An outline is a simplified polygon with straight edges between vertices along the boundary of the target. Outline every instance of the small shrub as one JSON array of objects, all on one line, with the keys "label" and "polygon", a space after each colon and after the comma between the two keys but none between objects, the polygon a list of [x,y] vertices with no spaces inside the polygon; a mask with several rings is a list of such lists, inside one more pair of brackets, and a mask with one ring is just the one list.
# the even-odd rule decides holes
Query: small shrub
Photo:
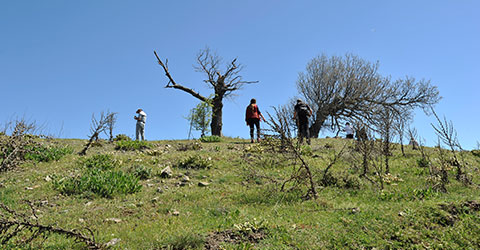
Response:
[{"label": "small shrub", "polygon": [[144,141],[128,141],[122,140],[124,141],[118,141],[117,140],[115,149],[117,150],[130,151],[140,150],[147,149],[151,148],[151,146],[148,142]]},{"label": "small shrub", "polygon": [[353,175],[347,174],[343,176],[337,185],[340,184],[341,187],[349,189],[360,189],[361,185],[361,179],[357,175]]},{"label": "small shrub", "polygon": [[116,142],[119,141],[132,141],[132,139],[128,136],[124,134],[119,134],[117,135],[116,135],[114,139],[112,140]]},{"label": "small shrub", "polygon": [[96,169],[89,169],[79,176],[75,177],[65,178],[53,181],[53,185],[55,189],[66,195],[85,194],[85,195],[92,194],[107,198],[111,198],[116,194],[128,194],[140,191],[142,187],[139,183],[139,178],[132,174],[125,173],[121,171],[104,170],[95,168]]},{"label": "small shrub", "polygon": [[238,231],[243,232],[256,232],[263,229],[267,229],[266,228],[264,224],[264,221],[257,221],[256,218],[253,218],[253,219],[251,222],[247,221],[243,223],[239,224],[234,224],[234,226]]},{"label": "small shrub", "polygon": [[182,160],[175,165],[175,167],[179,168],[190,169],[207,169],[211,167],[212,166],[211,159],[212,158],[204,158],[198,155],[194,155]]},{"label": "small shrub", "polygon": [[80,164],[87,168],[94,169],[101,169],[103,170],[112,169],[118,166],[119,166],[118,161],[116,161],[112,155],[104,154],[98,154],[100,155],[95,155],[88,158],[80,161]]},{"label": "small shrub", "polygon": [[130,168],[130,172],[135,176],[142,180],[149,179],[152,175],[152,170],[142,165],[135,165]]},{"label": "small shrub", "polygon": [[27,149],[27,153],[25,155],[25,160],[32,160],[38,162],[46,162],[57,161],[67,154],[69,154],[73,153],[73,149],[68,147],[56,147],[36,146],[29,146],[29,149]]},{"label": "small shrub", "polygon": [[475,157],[480,157],[480,150],[471,150],[470,153],[471,151],[472,155],[477,156]]},{"label": "small shrub", "polygon": [[425,168],[429,167],[430,162],[425,158],[419,158],[421,159],[417,159],[417,166],[421,168]]},{"label": "small shrub", "polygon": [[220,136],[203,136],[205,137],[201,137],[200,140],[202,142],[208,143],[217,142],[221,142],[222,140]]}]

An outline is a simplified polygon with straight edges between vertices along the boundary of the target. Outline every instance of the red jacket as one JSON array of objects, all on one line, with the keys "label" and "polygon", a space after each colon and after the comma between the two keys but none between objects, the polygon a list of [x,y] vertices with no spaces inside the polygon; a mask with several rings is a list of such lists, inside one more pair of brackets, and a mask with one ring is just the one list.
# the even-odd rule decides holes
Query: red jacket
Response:
[{"label": "red jacket", "polygon": [[258,106],[255,104],[249,104],[246,109],[246,113],[245,120],[250,119],[248,118],[253,118],[260,119],[260,113]]}]

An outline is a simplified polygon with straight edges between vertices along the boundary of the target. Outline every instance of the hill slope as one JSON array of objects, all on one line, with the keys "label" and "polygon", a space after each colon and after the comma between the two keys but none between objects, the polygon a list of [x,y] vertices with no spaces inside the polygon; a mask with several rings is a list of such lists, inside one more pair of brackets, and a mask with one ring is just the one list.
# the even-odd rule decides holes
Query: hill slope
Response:
[{"label": "hill slope", "polygon": [[[42,144],[60,148],[67,147],[74,151],[56,161],[42,162],[33,158],[12,171],[0,172],[0,202],[17,211],[31,215],[31,210],[23,200],[32,201],[39,224],[54,225],[68,230],[88,227],[96,233],[95,238],[98,243],[110,243],[113,249],[320,249],[343,248],[347,249],[426,248],[480,248],[480,205],[477,185],[465,185],[454,179],[455,167],[448,167],[449,181],[446,193],[436,191],[429,166],[419,166],[420,152],[406,147],[405,158],[397,145],[390,159],[390,175],[383,175],[384,189],[380,188],[379,175],[373,165],[382,166],[383,158],[375,157],[371,160],[368,178],[361,177],[361,162],[354,142],[343,139],[315,139],[312,144],[301,149],[302,156],[312,171],[318,199],[303,199],[308,186],[303,172],[298,170],[299,162],[286,153],[271,150],[267,143],[251,144],[244,140],[226,138],[221,142],[204,143],[197,141],[151,141],[142,150],[129,150],[128,144],[120,151],[115,143],[102,142],[88,151],[86,156],[76,155],[85,144],[85,140],[41,140]],[[84,249],[85,245],[58,235],[51,235],[44,241],[37,238],[24,249]],[[465,151],[462,156],[474,183],[479,183],[478,169],[480,158]],[[323,179],[325,168],[344,146],[344,152]],[[440,162],[435,149],[426,148],[432,166]],[[13,247],[27,238],[21,233],[2,248]],[[161,173],[166,166],[172,168],[171,176]],[[295,172],[296,182],[286,182]],[[9,218],[8,213],[3,210],[1,214]]]}]

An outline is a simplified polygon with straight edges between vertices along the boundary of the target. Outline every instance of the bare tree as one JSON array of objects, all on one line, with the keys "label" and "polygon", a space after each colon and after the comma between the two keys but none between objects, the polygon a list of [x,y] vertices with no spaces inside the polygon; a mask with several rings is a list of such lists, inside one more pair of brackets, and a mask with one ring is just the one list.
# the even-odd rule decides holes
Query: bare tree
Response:
[{"label": "bare tree", "polygon": [[[12,169],[16,167],[23,162],[26,154],[33,149],[29,146],[35,145],[34,137],[32,135],[36,129],[36,124],[33,122],[28,122],[24,119],[19,119],[19,120],[8,122],[5,126],[4,130],[3,135],[0,135],[0,172],[5,171]],[[8,132],[11,127],[11,134],[8,136]]]},{"label": "bare tree", "polygon": [[11,209],[2,203],[0,203],[0,246],[6,246],[13,241],[14,237],[22,238],[21,242],[18,246],[28,246],[29,243],[38,238],[44,240],[53,234],[73,239],[77,242],[83,243],[87,249],[107,249],[107,245],[98,243],[92,230],[88,228],[81,230],[76,229],[70,230],[46,224],[40,224],[35,211],[38,209],[28,200],[27,203],[30,207],[32,213],[20,213]]},{"label": "bare tree", "polygon": [[91,145],[95,140],[98,140],[99,135],[104,132],[105,132],[108,127],[109,121],[110,121],[112,117],[112,113],[108,112],[106,113],[102,112],[100,113],[100,117],[97,121],[94,114],[92,114],[91,125],[90,131],[91,133],[89,140],[85,146],[79,154],[80,155],[85,155],[87,151]]},{"label": "bare tree", "polygon": [[243,68],[241,64],[237,63],[237,58],[233,59],[230,63],[227,64],[225,69],[222,74],[220,68],[222,63],[222,59],[217,54],[213,52],[212,53],[208,47],[199,52],[197,56],[195,70],[204,73],[206,77],[204,81],[208,86],[214,90],[214,97],[211,99],[199,93],[191,88],[186,87],[176,82],[171,75],[168,68],[168,61],[167,59],[164,64],[154,50],[158,63],[163,69],[169,81],[165,87],[168,88],[172,88],[181,90],[189,94],[203,102],[211,103],[212,107],[211,131],[212,135],[222,136],[222,116],[223,102],[224,98],[231,96],[235,92],[239,90],[246,84],[256,83],[259,81],[244,81],[240,73]]},{"label": "bare tree", "polygon": [[287,152],[291,152],[294,158],[295,159],[300,161],[300,166],[297,168],[296,164],[294,164],[294,169],[291,177],[283,182],[281,189],[283,191],[287,183],[293,181],[297,183],[302,182],[308,182],[309,187],[307,193],[305,194],[305,198],[317,198],[317,193],[313,179],[313,175],[311,170],[308,164],[302,156],[299,148],[300,144],[294,142],[293,138],[291,136],[290,122],[291,118],[288,114],[286,107],[274,108],[275,113],[273,116],[267,113],[269,118],[266,122],[276,134],[279,138],[281,142],[281,148]]},{"label": "bare tree", "polygon": [[361,177],[366,177],[369,171],[369,163],[372,159],[372,155],[374,148],[375,144],[374,146],[375,141],[373,140],[368,140],[368,138],[374,137],[370,134],[365,125],[360,125],[356,131],[358,136],[356,146],[356,151],[360,153],[361,157],[362,172]]},{"label": "bare tree", "polygon": [[467,176],[463,166],[463,162],[464,161],[460,162],[457,156],[457,151],[463,151],[463,150],[458,140],[457,133],[454,127],[452,121],[448,122],[444,116],[443,122],[437,115],[433,108],[431,110],[437,120],[437,126],[431,124],[440,140],[442,142],[449,148],[453,156],[453,160],[451,164],[456,167],[456,179],[463,182],[465,184],[471,184],[471,180]]},{"label": "bare tree", "polygon": [[399,115],[395,114],[393,110],[388,107],[385,107],[373,112],[375,117],[373,121],[376,127],[377,132],[380,134],[381,138],[382,149],[382,153],[384,157],[385,169],[386,174],[390,173],[389,159],[392,154],[392,143],[393,139],[396,134],[395,128],[399,120]]},{"label": "bare tree", "polygon": [[394,128],[398,136],[398,140],[400,144],[402,154],[405,158],[404,141],[405,133],[407,132],[406,129],[407,125],[412,122],[412,114],[411,110],[404,110],[406,111],[397,116],[397,121],[394,125]]},{"label": "bare tree", "polygon": [[407,131],[409,139],[409,145],[411,145],[413,150],[417,150],[417,148],[419,145],[417,137],[418,137],[418,133],[416,129],[414,128],[409,127]]},{"label": "bare tree", "polygon": [[331,129],[339,128],[339,120],[351,119],[360,120],[367,122],[371,120],[371,111],[380,106],[396,110],[403,108],[412,109],[416,107],[424,108],[437,103],[440,98],[437,88],[425,80],[416,81],[413,77],[407,77],[393,81],[388,77],[381,76],[378,72],[379,63],[371,63],[351,54],[347,54],[343,57],[335,56],[328,58],[325,54],[314,58],[307,64],[306,71],[298,74],[297,89],[314,111],[313,123],[310,129],[311,136],[317,137],[327,120],[331,120],[330,125]]},{"label": "bare tree", "polygon": [[[112,142],[113,142],[113,130],[117,121],[117,113],[113,112],[107,112],[106,123],[106,127],[105,132],[109,137],[109,141]],[[108,131],[108,135],[107,133]]]}]

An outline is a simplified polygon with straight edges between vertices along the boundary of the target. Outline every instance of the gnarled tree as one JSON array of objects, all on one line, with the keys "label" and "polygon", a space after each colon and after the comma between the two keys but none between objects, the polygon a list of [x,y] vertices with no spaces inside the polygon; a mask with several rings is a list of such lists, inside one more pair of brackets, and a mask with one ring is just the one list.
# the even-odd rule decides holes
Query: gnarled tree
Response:
[{"label": "gnarled tree", "polygon": [[321,129],[329,119],[332,130],[339,127],[339,121],[347,119],[361,120],[368,123],[373,119],[372,110],[379,109],[379,107],[388,108],[395,113],[401,113],[401,109],[412,109],[418,107],[425,108],[438,102],[440,98],[437,88],[425,80],[416,81],[412,76],[392,81],[389,77],[382,77],[378,72],[379,63],[371,63],[351,54],[347,54],[342,57],[336,56],[328,57],[324,55],[313,58],[308,64],[305,72],[300,72],[297,82],[297,89],[314,111],[312,124],[310,128],[311,137],[317,137]]},{"label": "gnarled tree", "polygon": [[186,87],[176,82],[171,75],[168,68],[168,59],[164,63],[154,50],[154,53],[160,66],[162,67],[169,81],[165,87],[168,88],[172,88],[181,90],[190,94],[203,102],[211,103],[212,107],[211,132],[214,135],[221,136],[222,124],[222,119],[223,99],[229,96],[234,92],[241,89],[246,84],[255,83],[259,81],[244,81],[239,74],[243,68],[242,64],[237,63],[237,58],[233,59],[230,63],[227,64],[225,69],[222,74],[220,68],[223,60],[215,53],[211,52],[209,48],[202,49],[197,56],[195,70],[204,73],[206,77],[204,81],[208,86],[214,90],[214,96],[211,100],[193,89]]}]

